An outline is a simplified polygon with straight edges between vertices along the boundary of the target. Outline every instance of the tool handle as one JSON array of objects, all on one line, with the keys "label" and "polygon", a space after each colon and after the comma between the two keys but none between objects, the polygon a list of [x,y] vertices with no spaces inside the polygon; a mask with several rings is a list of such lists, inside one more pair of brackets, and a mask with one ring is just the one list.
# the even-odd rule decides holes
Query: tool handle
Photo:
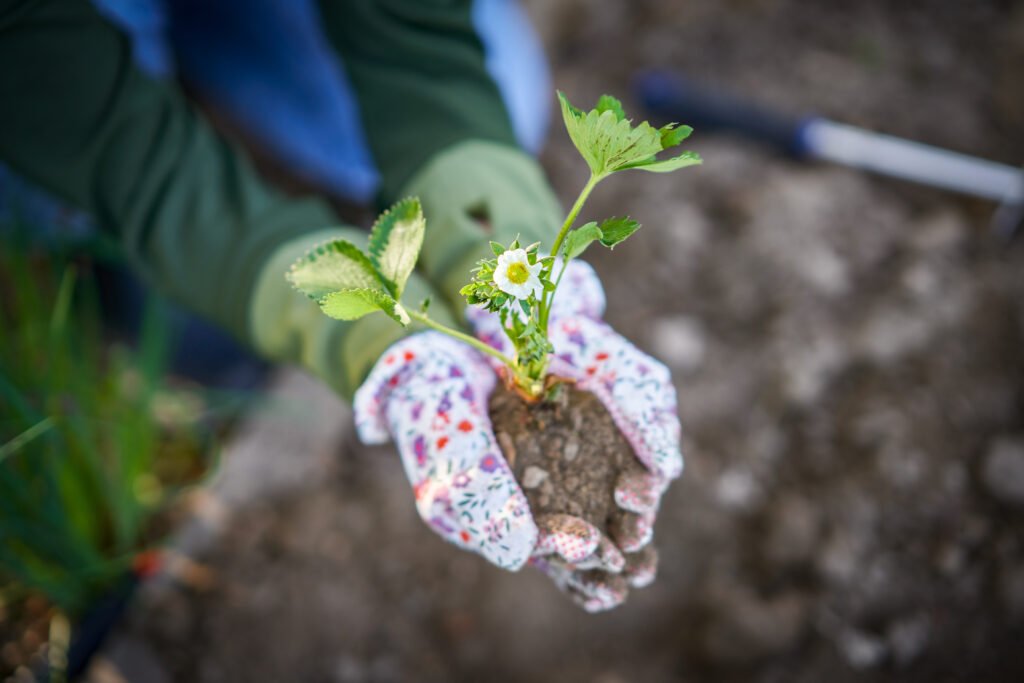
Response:
[{"label": "tool handle", "polygon": [[699,85],[676,74],[660,70],[641,72],[635,81],[635,91],[643,105],[655,116],[687,124],[702,131],[715,130],[736,133],[776,147],[788,154],[800,158],[810,154],[803,131],[807,123],[814,117],[788,117],[742,100],[718,90]]}]

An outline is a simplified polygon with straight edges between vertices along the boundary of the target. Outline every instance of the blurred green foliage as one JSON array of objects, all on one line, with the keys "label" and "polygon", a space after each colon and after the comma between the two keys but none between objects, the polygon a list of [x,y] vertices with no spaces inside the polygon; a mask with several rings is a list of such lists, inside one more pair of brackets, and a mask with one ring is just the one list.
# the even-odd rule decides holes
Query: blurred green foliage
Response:
[{"label": "blurred green foliage", "polygon": [[151,522],[183,485],[196,480],[204,471],[203,453],[208,451],[193,425],[203,411],[202,397],[193,391],[170,389],[166,384],[167,335],[162,317],[152,305],[145,316],[138,344],[134,349],[106,338],[101,323],[97,289],[88,263],[20,249],[7,243],[0,245],[0,586],[7,601],[37,591],[74,619],[126,574],[140,550],[159,541]]}]

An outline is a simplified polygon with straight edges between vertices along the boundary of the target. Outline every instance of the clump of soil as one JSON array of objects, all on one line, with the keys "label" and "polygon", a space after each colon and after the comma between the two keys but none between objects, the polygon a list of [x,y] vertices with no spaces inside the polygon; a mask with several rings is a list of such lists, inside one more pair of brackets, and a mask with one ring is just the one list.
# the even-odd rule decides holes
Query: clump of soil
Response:
[{"label": "clump of soil", "polygon": [[490,414],[494,430],[503,452],[526,496],[534,516],[550,514],[567,514],[584,519],[614,541],[613,530],[622,526],[628,514],[615,504],[614,491],[617,480],[624,473],[631,470],[643,471],[643,466],[601,402],[592,394],[564,383],[553,400],[530,404],[503,386],[495,390],[490,403]]}]

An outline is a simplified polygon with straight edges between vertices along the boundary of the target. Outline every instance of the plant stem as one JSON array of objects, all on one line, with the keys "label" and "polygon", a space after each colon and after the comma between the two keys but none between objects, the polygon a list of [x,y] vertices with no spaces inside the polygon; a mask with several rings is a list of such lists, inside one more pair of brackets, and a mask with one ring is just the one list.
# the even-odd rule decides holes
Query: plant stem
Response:
[{"label": "plant stem", "polygon": [[518,374],[518,370],[515,362],[497,350],[472,336],[446,326],[431,319],[426,315],[414,310],[406,309],[409,317],[431,328],[472,346],[481,352],[493,357],[509,367],[510,371]]},{"label": "plant stem", "polygon": [[583,205],[591,192],[598,182],[603,179],[603,175],[600,176],[592,174],[583,188],[561,228],[552,247],[550,254],[554,256],[558,256],[559,250],[565,238],[576,219]]},{"label": "plant stem", "polygon": [[[584,203],[593,189],[606,176],[592,174],[577,198],[553,244],[550,255],[557,256],[564,240],[575,221]],[[546,334],[549,318],[549,312],[559,283],[568,263],[566,259],[553,291],[543,293],[540,304],[540,322],[541,328]],[[544,275],[549,279],[553,271],[553,263],[551,268]]]}]

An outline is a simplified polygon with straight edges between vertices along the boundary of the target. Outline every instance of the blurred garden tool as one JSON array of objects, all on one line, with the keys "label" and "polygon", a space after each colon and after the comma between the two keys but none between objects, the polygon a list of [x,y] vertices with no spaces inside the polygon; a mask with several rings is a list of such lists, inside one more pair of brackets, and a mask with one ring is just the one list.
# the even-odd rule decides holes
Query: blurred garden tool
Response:
[{"label": "blurred garden tool", "polygon": [[690,82],[675,74],[663,71],[649,71],[641,74],[636,81],[638,99],[654,114],[703,129],[734,132],[771,145],[799,159],[819,159],[996,201],[1000,204],[991,221],[993,231],[1004,238],[1012,238],[1020,231],[1024,220],[1024,170],[1006,165],[839,123],[814,115],[791,117]]}]

